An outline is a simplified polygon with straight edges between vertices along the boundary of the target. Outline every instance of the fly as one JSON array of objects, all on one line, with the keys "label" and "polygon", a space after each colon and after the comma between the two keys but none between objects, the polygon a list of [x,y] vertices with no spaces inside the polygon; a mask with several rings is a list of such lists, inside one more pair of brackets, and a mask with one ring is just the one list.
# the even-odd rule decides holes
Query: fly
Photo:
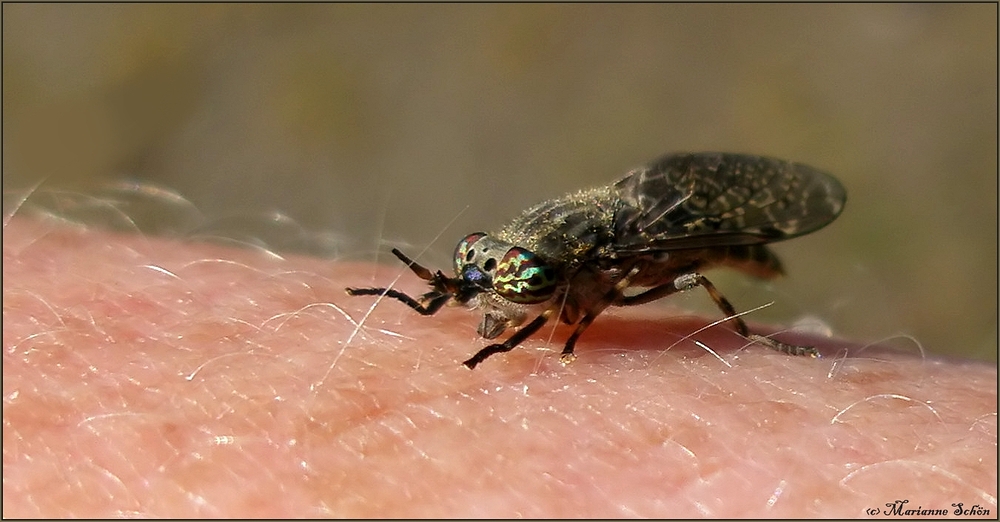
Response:
[{"label": "fly", "polygon": [[[816,348],[792,345],[752,333],[731,304],[700,271],[719,266],[730,267],[759,278],[772,278],[784,273],[780,261],[765,244],[805,235],[831,223],[843,210],[847,193],[834,177],[806,165],[761,156],[724,153],[669,154],[629,173],[610,185],[580,191],[533,206],[495,233],[472,233],[459,242],[454,252],[454,277],[426,269],[395,248],[391,252],[432,287],[417,299],[391,288],[346,288],[348,295],[384,295],[400,301],[422,315],[432,315],[448,302],[484,312],[477,332],[486,339],[495,339],[509,328],[521,327],[503,342],[486,346],[462,364],[471,369],[495,354],[512,350],[554,317],[576,327],[564,345],[560,360],[564,365],[573,361],[576,341],[606,307],[643,304],[701,286],[742,336],[787,354],[819,357]],[[632,287],[643,289],[637,293],[625,294]]]}]

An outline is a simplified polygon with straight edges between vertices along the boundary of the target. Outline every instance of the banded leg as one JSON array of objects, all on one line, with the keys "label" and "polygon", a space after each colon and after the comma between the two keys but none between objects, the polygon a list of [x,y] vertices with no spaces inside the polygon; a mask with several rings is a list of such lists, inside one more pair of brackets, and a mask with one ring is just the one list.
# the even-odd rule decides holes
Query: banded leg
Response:
[{"label": "banded leg", "polygon": [[621,298],[616,304],[622,306],[629,306],[647,303],[667,296],[699,286],[704,288],[717,306],[729,319],[735,322],[735,328],[739,334],[749,339],[765,345],[770,348],[789,355],[819,357],[819,353],[814,347],[800,346],[784,343],[771,338],[751,333],[742,317],[738,316],[734,307],[716,287],[705,277],[697,272],[677,277],[673,282],[655,287],[636,295]]}]

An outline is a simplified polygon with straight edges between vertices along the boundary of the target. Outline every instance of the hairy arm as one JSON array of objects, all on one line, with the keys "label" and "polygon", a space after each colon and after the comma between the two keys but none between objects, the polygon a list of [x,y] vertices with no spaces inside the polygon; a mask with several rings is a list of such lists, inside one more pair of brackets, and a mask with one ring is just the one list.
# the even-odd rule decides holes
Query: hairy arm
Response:
[{"label": "hairy arm", "polygon": [[906,509],[982,508],[997,514],[997,368],[865,348],[840,340],[785,336],[782,340],[818,345],[823,359],[794,358],[749,345],[724,324],[683,339],[707,323],[706,319],[636,312],[602,315],[577,345],[577,362],[564,368],[557,357],[569,328],[545,329],[510,353],[492,357],[471,372],[459,364],[485,344],[475,333],[478,317],[450,307],[423,318],[397,301],[345,296],[344,286],[384,286],[403,273],[395,287],[414,294],[423,290],[405,267],[346,263],[67,227],[14,218],[3,231],[4,517],[103,517],[129,515],[165,517],[615,517],[853,517],[902,499]]}]

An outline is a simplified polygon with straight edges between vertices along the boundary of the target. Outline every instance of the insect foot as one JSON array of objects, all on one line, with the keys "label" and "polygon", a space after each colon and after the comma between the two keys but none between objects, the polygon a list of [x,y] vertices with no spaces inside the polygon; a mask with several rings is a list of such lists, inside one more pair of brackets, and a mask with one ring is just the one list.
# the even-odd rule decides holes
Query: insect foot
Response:
[{"label": "insect foot", "polygon": [[755,334],[748,335],[748,339],[760,343],[770,348],[789,355],[798,356],[807,356],[813,358],[821,358],[821,355],[815,347],[809,346],[801,346],[784,343],[771,338]]},{"label": "insect foot", "polygon": [[[606,307],[639,305],[702,286],[738,333],[751,340],[790,355],[819,356],[817,349],[792,345],[751,333],[746,324],[723,294],[700,271],[727,266],[757,278],[773,278],[783,273],[782,265],[767,244],[810,234],[833,222],[845,207],[846,191],[833,176],[803,164],[755,155],[710,152],[670,154],[632,171],[609,185],[588,189],[544,202],[530,208],[495,232],[469,234],[457,244],[453,257],[453,276],[423,267],[398,250],[391,251],[431,288],[417,299],[391,288],[348,288],[351,296],[384,296],[401,302],[423,316],[435,314],[447,303],[463,305],[485,314],[478,333],[489,340],[499,336],[508,328],[520,327],[503,343],[486,346],[462,364],[471,369],[495,354],[508,352],[536,333],[551,317],[575,326],[559,357],[564,366],[575,359],[574,346],[580,336]],[[624,293],[629,288],[643,288],[639,293]]]}]

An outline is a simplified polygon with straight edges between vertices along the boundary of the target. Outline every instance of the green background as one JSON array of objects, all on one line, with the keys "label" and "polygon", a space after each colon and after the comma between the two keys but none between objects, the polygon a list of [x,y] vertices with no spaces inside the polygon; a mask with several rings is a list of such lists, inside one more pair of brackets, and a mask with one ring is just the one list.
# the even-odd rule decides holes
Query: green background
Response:
[{"label": "green background", "polygon": [[[144,231],[181,233],[193,237],[258,237],[273,247],[352,259],[388,259],[388,244],[402,247],[428,265],[448,267],[455,242],[469,232],[491,229],[541,199],[609,181],[664,152],[714,150],[765,154],[808,163],[837,175],[849,192],[843,217],[821,232],[777,246],[790,276],[771,285],[724,273],[711,276],[740,309],[777,302],[749,319],[786,323],[818,317],[837,334],[867,342],[908,333],[930,351],[997,361],[997,5],[752,5],[228,5],[170,4],[136,5],[3,4],[3,182],[6,206],[37,184],[27,206],[100,220],[100,207],[118,206]],[[674,298],[673,303],[715,314],[703,294]],[[131,191],[106,192],[104,185],[129,179]],[[913,351],[913,342],[897,337],[889,343]]]}]

